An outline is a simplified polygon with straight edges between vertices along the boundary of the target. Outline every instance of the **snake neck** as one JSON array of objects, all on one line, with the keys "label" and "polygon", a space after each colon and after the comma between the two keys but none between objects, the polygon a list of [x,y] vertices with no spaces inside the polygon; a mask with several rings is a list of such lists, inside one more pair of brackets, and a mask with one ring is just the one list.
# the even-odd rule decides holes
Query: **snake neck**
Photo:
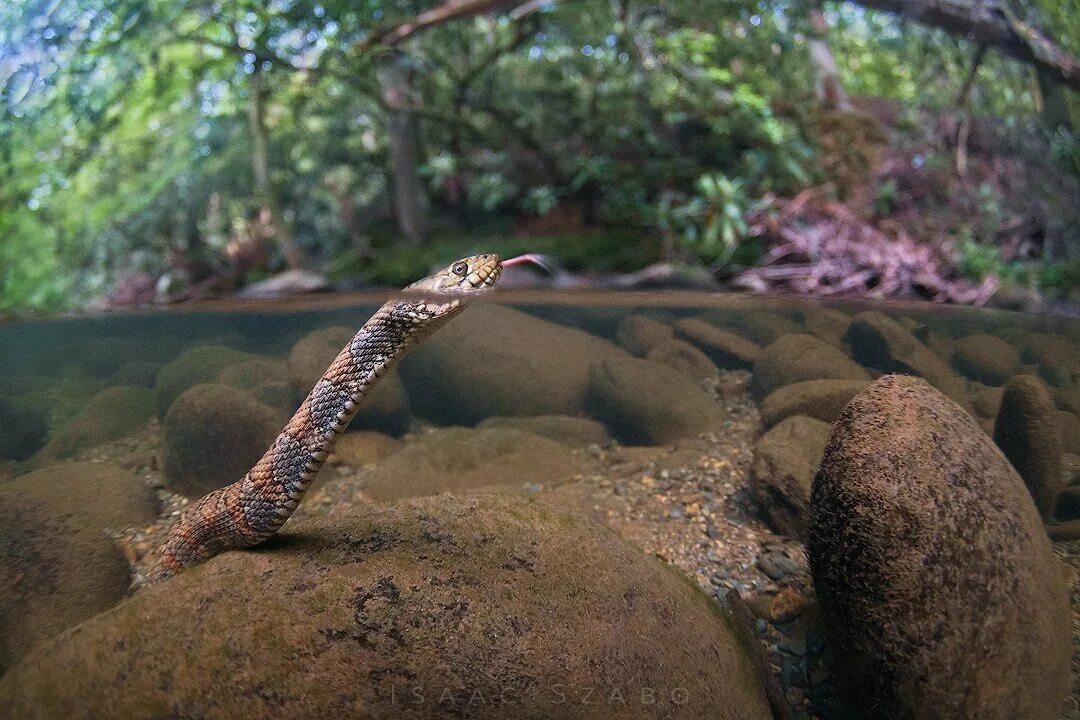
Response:
[{"label": "snake neck", "polygon": [[186,508],[169,533],[158,568],[158,576],[167,576],[228,549],[252,546],[271,536],[289,519],[359,407],[360,402],[381,375],[425,337],[447,321],[465,306],[465,302],[437,305],[422,301],[395,299],[383,304],[339,353],[268,450],[241,480],[207,495]]}]

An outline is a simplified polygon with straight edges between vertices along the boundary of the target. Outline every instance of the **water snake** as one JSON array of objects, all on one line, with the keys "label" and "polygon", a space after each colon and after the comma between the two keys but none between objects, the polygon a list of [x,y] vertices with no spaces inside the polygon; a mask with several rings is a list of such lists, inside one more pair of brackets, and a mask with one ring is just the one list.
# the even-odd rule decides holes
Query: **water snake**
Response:
[{"label": "water snake", "polygon": [[227,550],[253,546],[272,536],[290,517],[356,411],[359,402],[390,366],[423,339],[463,309],[474,296],[496,284],[503,266],[537,259],[527,255],[502,262],[496,254],[480,254],[463,259],[405,288],[402,295],[386,302],[362,327],[338,355],[261,459],[239,481],[210,493],[188,506],[170,529],[154,576],[163,578]]}]

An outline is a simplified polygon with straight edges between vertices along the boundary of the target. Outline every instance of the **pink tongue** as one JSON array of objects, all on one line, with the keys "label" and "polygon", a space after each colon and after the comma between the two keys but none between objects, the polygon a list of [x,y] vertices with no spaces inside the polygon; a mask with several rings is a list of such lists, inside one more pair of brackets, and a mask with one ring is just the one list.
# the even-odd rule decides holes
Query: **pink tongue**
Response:
[{"label": "pink tongue", "polygon": [[527,253],[501,262],[501,267],[508,267],[514,265],[530,263],[535,264],[545,269],[549,269],[548,266],[540,255],[533,253]]}]

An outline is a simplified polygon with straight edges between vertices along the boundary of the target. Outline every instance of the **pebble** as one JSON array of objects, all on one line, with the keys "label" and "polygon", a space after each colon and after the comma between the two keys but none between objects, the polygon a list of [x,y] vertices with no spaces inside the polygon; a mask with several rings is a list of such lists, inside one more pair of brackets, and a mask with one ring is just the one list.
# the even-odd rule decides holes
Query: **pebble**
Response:
[{"label": "pebble", "polygon": [[758,557],[757,562],[758,567],[768,576],[772,579],[778,581],[790,575],[797,573],[800,569],[798,564],[785,555],[779,552],[772,551]]}]

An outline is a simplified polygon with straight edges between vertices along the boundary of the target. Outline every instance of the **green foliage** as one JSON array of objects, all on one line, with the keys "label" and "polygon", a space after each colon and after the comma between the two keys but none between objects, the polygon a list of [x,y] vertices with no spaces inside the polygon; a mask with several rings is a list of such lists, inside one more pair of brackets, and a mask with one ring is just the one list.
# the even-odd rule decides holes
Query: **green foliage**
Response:
[{"label": "green foliage", "polygon": [[681,202],[662,202],[659,211],[659,224],[663,231],[674,237],[677,243],[691,250],[704,260],[718,266],[726,264],[738,249],[739,243],[748,235],[748,227],[744,218],[753,208],[742,181],[719,175],[703,175],[695,185],[695,193]]}]

